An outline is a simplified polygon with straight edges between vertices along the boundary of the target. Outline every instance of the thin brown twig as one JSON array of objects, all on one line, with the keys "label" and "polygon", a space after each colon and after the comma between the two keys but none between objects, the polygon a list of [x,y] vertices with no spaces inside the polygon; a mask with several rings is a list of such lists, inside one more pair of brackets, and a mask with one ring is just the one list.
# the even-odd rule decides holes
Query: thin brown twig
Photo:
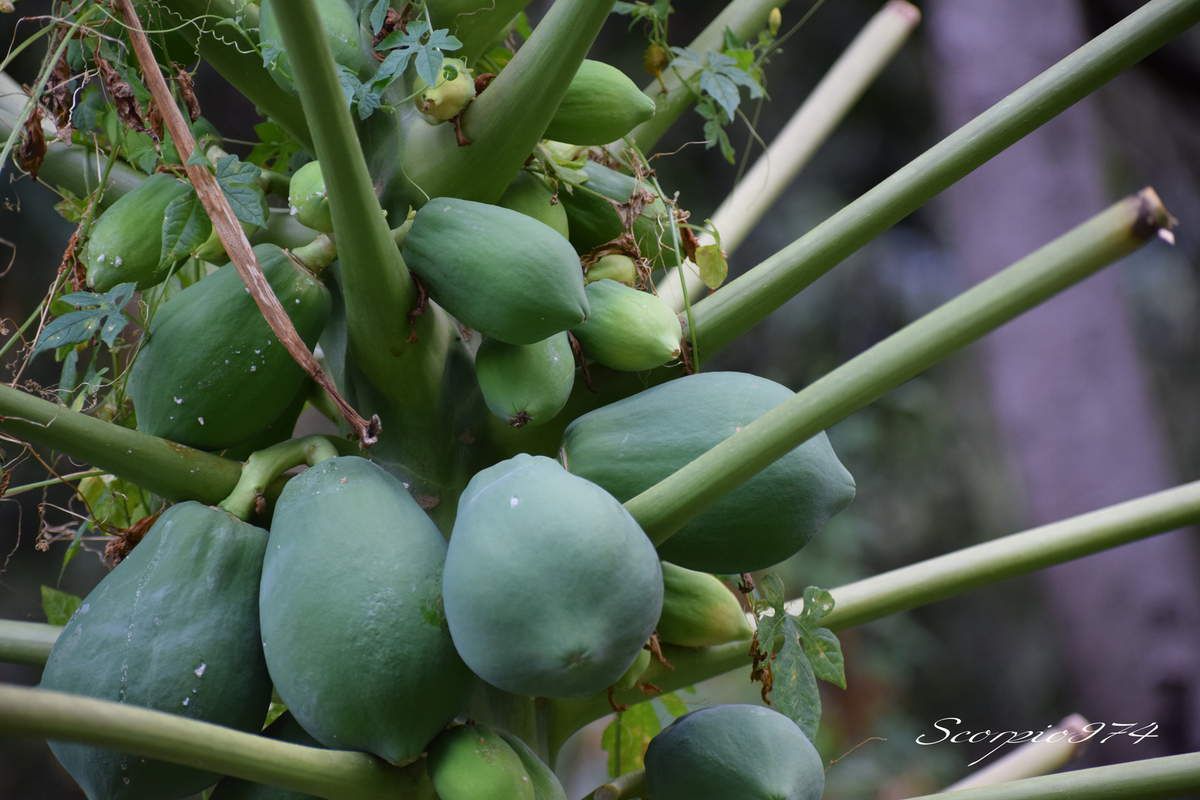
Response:
[{"label": "thin brown twig", "polygon": [[354,431],[363,447],[367,447],[377,441],[380,426],[378,417],[366,420],[341,396],[310,350],[306,347],[260,269],[247,238],[214,176],[204,165],[193,163],[192,155],[196,147],[191,131],[176,104],[159,66],[153,55],[150,44],[130,0],[115,0],[127,24],[132,45],[153,100],[165,122],[196,192],[236,269],[272,330],[296,362],[324,389]]}]

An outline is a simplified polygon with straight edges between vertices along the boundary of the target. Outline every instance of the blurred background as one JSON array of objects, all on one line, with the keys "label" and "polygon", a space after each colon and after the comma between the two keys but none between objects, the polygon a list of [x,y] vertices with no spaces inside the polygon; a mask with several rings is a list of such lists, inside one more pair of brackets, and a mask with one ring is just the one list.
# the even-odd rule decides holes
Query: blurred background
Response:
[{"label": "blurred background", "polygon": [[[1194,30],[1008,151],[863,249],[705,367],[753,371],[798,389],[922,314],[1144,185],[1153,185],[1180,222],[1176,246],[1151,245],[900,388],[829,431],[836,448],[858,480],[858,500],[798,557],[777,569],[793,589],[840,583],[1200,477],[1200,173],[1200,30]],[[959,717],[961,730],[1040,730],[1074,712],[1105,723],[1158,723],[1157,738],[1118,737],[1089,747],[1076,764],[1089,765],[1200,750],[1200,572],[1194,531],[1179,531],[845,632],[848,691],[827,690],[819,746],[830,768],[827,798],[899,798],[934,791],[970,772],[984,745],[917,745],[942,717]],[[928,0],[915,35],[745,244],[730,256],[732,273],[747,269],[810,229],[976,114],[1137,7],[1132,0]],[[55,214],[53,193],[6,173],[0,191],[1,265],[16,253],[0,285],[0,314],[7,332],[37,303],[72,229]],[[0,617],[41,621],[40,584],[84,594],[104,571],[95,554],[77,557],[60,576],[62,546],[38,553],[39,503],[62,504],[62,494],[33,492],[0,504]],[[758,115],[757,134],[769,142],[840,52],[882,4],[863,0],[824,2],[767,68],[770,99]],[[709,217],[734,183],[737,169],[698,143],[702,119],[688,113],[659,146],[658,178],[699,221]],[[81,797],[40,744],[0,744],[0,799]],[[254,110],[203,67],[197,81],[204,113],[230,139],[253,139]],[[643,82],[640,36],[614,17],[594,51]],[[671,20],[671,43],[683,45],[715,15],[721,4],[706,0],[681,4]],[[604,764],[567,749],[560,763],[575,798],[602,781]],[[24,0],[0,21],[3,42],[21,42],[40,23],[18,19],[45,13],[47,3]],[[756,696],[740,674],[681,695],[688,704]],[[41,56],[35,45],[13,62],[11,74],[28,82]],[[24,375],[47,385],[57,379],[57,366],[43,355]],[[0,664],[0,682],[36,683],[35,670]],[[797,1],[784,10],[785,30],[811,5]],[[744,129],[731,128],[740,154],[751,140]],[[36,480],[38,470],[24,466],[12,483]],[[0,366],[9,381],[16,363]]]}]

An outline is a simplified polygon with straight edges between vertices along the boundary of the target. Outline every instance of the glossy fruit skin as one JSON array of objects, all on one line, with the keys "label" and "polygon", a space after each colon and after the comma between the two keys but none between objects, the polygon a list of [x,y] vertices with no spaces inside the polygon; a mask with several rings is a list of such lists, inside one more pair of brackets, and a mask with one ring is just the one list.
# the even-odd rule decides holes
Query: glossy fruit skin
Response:
[{"label": "glossy fruit skin", "polygon": [[146,289],[163,281],[169,273],[171,264],[160,265],[162,242],[162,225],[166,209],[170,203],[191,191],[189,185],[168,174],[158,173],[147,178],[139,186],[123,196],[105,210],[96,221],[89,235],[83,258],[87,271],[87,282],[97,292],[104,292],[121,283],[136,282],[138,289]]},{"label": "glossy fruit skin", "polygon": [[[89,593],[56,642],[42,676],[41,687],[154,709],[252,732],[261,726],[270,698],[270,686],[260,644],[257,599],[266,533],[219,509],[186,501],[166,510],[136,548]],[[83,744],[50,742],[54,754],[91,800],[167,800],[189,796],[214,783],[217,775]]]},{"label": "glossy fruit skin", "polygon": [[518,737],[502,730],[496,729],[497,733],[514,751],[520,759],[532,784],[534,800],[567,800],[566,792],[554,773],[546,763],[542,761],[527,744]]},{"label": "glossy fruit skin", "polygon": [[430,746],[427,767],[439,800],[480,800],[487,798],[510,800],[537,800],[531,780],[519,756],[496,729],[480,724],[468,724],[451,728],[438,736]]},{"label": "glossy fruit skin", "polygon": [[[225,777],[217,784],[208,800],[318,800],[315,796],[232,777]],[[290,713],[285,712],[261,733],[268,738],[308,746],[318,747],[321,745],[303,729]]]},{"label": "glossy fruit skin", "polygon": [[753,632],[745,613],[734,595],[721,580],[710,574],[686,569],[663,561],[664,593],[663,612],[656,629],[663,642],[686,647],[708,647],[751,638]]},{"label": "glossy fruit skin", "polygon": [[507,188],[498,202],[500,206],[519,212],[535,219],[550,227],[566,239],[569,235],[569,230],[566,212],[563,206],[541,179],[523,169]]},{"label": "glossy fruit skin", "polygon": [[[336,63],[360,74],[372,66],[362,47],[357,16],[348,0],[319,0],[315,3],[321,22],[321,27]],[[286,8],[288,0],[263,0],[260,4],[259,36],[264,56],[264,64],[272,78],[281,88],[292,94],[296,93],[291,67],[275,17],[278,4],[283,3],[282,8]]]},{"label": "glossy fruit skin", "polygon": [[319,162],[311,161],[297,169],[290,179],[288,200],[290,210],[303,225],[324,233],[333,233],[333,227],[325,183]]},{"label": "glossy fruit skin", "polygon": [[550,227],[516,211],[487,204],[452,198],[436,198],[426,203],[417,213],[401,251],[407,264],[424,283],[431,297],[463,324],[501,342],[523,345],[532,344],[580,324],[589,313],[579,260],[569,242]]},{"label": "glossy fruit skin", "polygon": [[277,501],[265,559],[259,607],[266,660],[276,691],[300,724],[318,741],[331,748],[365,750],[396,764],[411,760],[462,707],[470,676],[454,651],[441,609],[441,581],[446,545],[438,529],[396,478],[366,459],[350,455],[323,461],[288,482]]},{"label": "glossy fruit skin", "polygon": [[[561,455],[571,472],[598,483],[623,501],[634,497],[794,395],[788,388],[757,376],[733,372],[711,372],[682,377],[595,410],[574,420],[565,431]],[[787,559],[807,544],[829,519],[850,504],[855,492],[854,479],[840,462],[823,432],[801,445],[697,515],[658,549],[662,559],[694,570],[726,574],[762,569]]]},{"label": "glossy fruit skin", "polygon": [[[214,450],[237,445],[272,425],[292,403],[307,377],[271,331],[231,263],[197,282],[165,302],[152,321],[149,334],[132,367],[126,389],[135,406],[139,430],[197,448]],[[324,285],[277,246],[263,243],[253,250],[268,282],[306,345],[312,348],[329,318],[332,300]]]},{"label": "glossy fruit skin", "polygon": [[[571,243],[580,254],[585,254],[615,239],[625,231],[622,221],[609,199],[621,203],[627,203],[636,191],[653,193],[653,186],[593,161],[588,161],[582,169],[588,178],[584,186],[571,192],[563,191],[559,195],[568,216]],[[641,255],[649,259],[655,267],[675,266],[678,262],[673,249],[674,245],[669,212],[660,198],[654,198],[634,221],[632,230]]]},{"label": "glossy fruit skin", "polygon": [[529,696],[564,697],[589,695],[610,686],[629,668],[660,617],[662,597],[661,572],[650,541],[620,504],[597,485],[571,475],[552,459],[522,454],[476,473],[461,496],[446,563],[444,593],[447,620],[458,651],[475,674],[502,690]]},{"label": "glossy fruit skin", "polygon": [[474,99],[476,92],[474,81],[469,70],[462,60],[454,58],[443,59],[442,78],[436,85],[430,86],[418,77],[414,82],[413,91],[417,93],[415,103],[418,109],[430,122],[437,123],[449,121],[461,113]]},{"label": "glossy fruit skin", "polygon": [[537,426],[554,418],[565,405],[571,394],[575,376],[575,360],[567,333],[558,333],[545,340],[529,345],[511,345],[485,338],[476,355],[475,368],[481,391],[490,411],[513,427]]},{"label": "glossy fruit skin", "polygon": [[681,351],[682,327],[674,310],[655,295],[635,289],[613,280],[606,279],[586,284],[586,290],[591,313],[587,321],[572,331],[579,341],[587,357],[610,368],[625,371],[639,371],[652,369],[678,359]]},{"label": "glossy fruit skin", "polygon": [[583,60],[543,137],[582,146],[604,145],[622,138],[639,124],[651,118],[655,111],[655,102],[619,69],[603,62]]},{"label": "glossy fruit skin", "polygon": [[607,279],[611,279],[628,286],[634,286],[638,278],[637,266],[633,259],[626,255],[618,253],[610,253],[600,258],[588,268],[585,274],[585,282],[590,283]]},{"label": "glossy fruit skin", "polygon": [[821,757],[801,729],[784,715],[761,706],[731,704],[714,706],[683,715],[651,740],[645,756],[647,800],[820,800],[826,782]]}]

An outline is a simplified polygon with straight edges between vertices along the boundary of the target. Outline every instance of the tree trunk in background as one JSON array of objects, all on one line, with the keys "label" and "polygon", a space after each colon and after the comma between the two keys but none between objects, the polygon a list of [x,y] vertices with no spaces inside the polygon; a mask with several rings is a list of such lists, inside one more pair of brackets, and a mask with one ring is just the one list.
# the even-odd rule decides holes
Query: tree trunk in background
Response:
[{"label": "tree trunk in background", "polygon": [[[1138,358],[1116,269],[1105,271],[1002,329],[981,345],[998,427],[1024,489],[1029,524],[1045,523],[1166,487],[1176,483]],[[1090,746],[1089,762],[1113,762],[1200,749],[1200,595],[1194,539],[1179,531],[1058,567],[1040,576],[1045,598],[1061,629],[1064,712],[1079,711],[1095,722],[1158,722],[1159,738],[1136,743],[1124,736]],[[1102,182],[1101,124],[1089,102],[1074,108],[974,174],[950,192],[941,210],[949,224],[944,236],[974,284],[1071,228],[1115,200]],[[1080,8],[1074,0],[932,0],[927,15],[936,93],[946,132],[957,127],[1088,39]],[[1035,724],[1052,720],[986,720],[987,725]],[[1120,186],[1120,195],[1140,187]]]}]

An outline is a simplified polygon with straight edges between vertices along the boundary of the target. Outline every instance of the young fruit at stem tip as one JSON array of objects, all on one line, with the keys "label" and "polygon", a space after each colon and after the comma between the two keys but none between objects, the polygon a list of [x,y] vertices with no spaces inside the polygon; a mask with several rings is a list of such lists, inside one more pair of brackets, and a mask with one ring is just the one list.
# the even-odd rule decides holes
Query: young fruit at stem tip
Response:
[{"label": "young fruit at stem tip", "polygon": [[419,77],[414,81],[414,90],[417,94],[415,99],[416,107],[430,121],[436,123],[448,121],[459,115],[475,97],[476,89],[473,77],[463,61],[452,58],[443,59],[441,80],[432,87]]},{"label": "young fruit at stem tip", "polygon": [[586,288],[591,314],[586,322],[572,331],[581,343],[585,355],[597,362],[616,370],[631,371],[649,370],[678,359],[681,351],[682,327],[675,311],[655,295],[635,289],[612,280],[602,280],[587,284]]},{"label": "young fruit at stem tip", "polygon": [[290,212],[305,226],[324,233],[333,233],[333,227],[325,183],[319,162],[311,161],[297,169],[290,179],[288,198]]},{"label": "young fruit at stem tip", "polygon": [[477,378],[485,401],[490,411],[514,428],[535,427],[553,419],[566,404],[574,384],[575,361],[568,335],[562,331],[545,340],[529,345],[512,345],[486,338],[477,351],[475,365]]}]

